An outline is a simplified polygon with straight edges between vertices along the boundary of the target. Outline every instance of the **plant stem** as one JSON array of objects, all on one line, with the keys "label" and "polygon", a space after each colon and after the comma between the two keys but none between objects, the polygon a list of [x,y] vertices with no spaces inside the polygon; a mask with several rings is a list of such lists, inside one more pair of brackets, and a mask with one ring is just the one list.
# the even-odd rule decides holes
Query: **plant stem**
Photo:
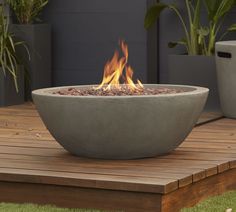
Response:
[{"label": "plant stem", "polygon": [[214,50],[215,41],[216,37],[216,24],[212,24],[211,22],[210,26],[209,41],[207,53],[207,56],[211,56],[213,54]]},{"label": "plant stem", "polygon": [[190,38],[187,27],[181,15],[177,9],[173,6],[169,6],[169,8],[173,10],[177,15],[179,18],[181,22],[186,36],[187,48],[188,52],[192,51],[190,49],[191,46],[190,39]]},{"label": "plant stem", "polygon": [[230,32],[227,31],[223,33],[219,39],[219,41],[222,41],[225,36]]},{"label": "plant stem", "polygon": [[191,9],[190,8],[189,1],[187,0],[185,2],[187,9],[188,16],[190,25],[193,23],[192,18]]},{"label": "plant stem", "polygon": [[189,2],[188,0],[185,0],[185,2],[187,10],[189,22],[190,32],[190,43],[189,50],[189,54],[195,54],[195,50],[194,39],[194,31],[193,24],[192,15],[190,7]]}]

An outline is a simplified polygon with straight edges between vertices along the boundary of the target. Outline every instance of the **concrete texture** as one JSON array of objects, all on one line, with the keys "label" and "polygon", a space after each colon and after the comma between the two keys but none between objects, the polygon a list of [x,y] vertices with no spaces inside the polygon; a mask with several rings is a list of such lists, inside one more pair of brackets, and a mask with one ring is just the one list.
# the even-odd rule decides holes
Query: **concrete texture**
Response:
[{"label": "concrete texture", "polygon": [[215,56],[200,56],[178,55],[169,55],[168,60],[168,78],[167,82],[170,84],[178,84],[182,85],[184,84],[196,86],[206,87],[210,90],[208,99],[205,108],[206,111],[220,111],[220,105],[218,89],[217,82]]},{"label": "concrete texture", "polygon": [[53,85],[58,86],[92,84],[100,83],[105,64],[113,55],[114,51],[118,46],[119,39],[125,39],[129,46],[129,62],[135,70],[135,76],[143,82],[147,81],[147,33],[144,27],[144,19],[146,10],[147,0],[97,0],[50,0],[48,5],[43,12],[42,21],[52,24],[52,53]]},{"label": "concrete texture", "polygon": [[18,68],[17,79],[19,91],[17,94],[14,83],[13,78],[8,72],[7,72],[5,76],[1,67],[0,69],[0,107],[5,106],[16,105],[25,103],[24,102],[24,71],[23,66],[19,66]]},{"label": "concrete texture", "polygon": [[216,43],[216,60],[217,68],[218,84],[220,97],[221,105],[222,110],[224,115],[229,118],[236,118],[236,92],[235,94],[236,86],[236,73],[235,69],[236,65],[236,41],[223,41],[225,42],[220,42]]},{"label": "concrete texture", "polygon": [[[152,157],[170,152],[180,145],[193,128],[201,113],[205,104],[208,94],[208,89],[199,87],[160,85],[144,85],[148,87],[161,87],[181,88],[187,91],[182,93],[174,94],[167,94],[155,96],[128,96],[122,97],[118,96],[108,97],[102,97],[92,96],[88,97],[72,96],[62,96],[51,93],[62,88],[52,88],[33,91],[33,99],[41,117],[48,129],[57,141],[67,150],[73,154],[84,157],[108,159],[130,159]],[[79,86],[79,88],[83,88],[87,86]]]},{"label": "concrete texture", "polygon": [[30,89],[27,93],[29,97],[31,92],[31,91],[37,89],[49,87],[52,85],[52,78],[51,55],[51,26],[47,24],[30,24],[26,25],[14,24],[11,26],[14,33],[19,41],[25,41],[30,53],[30,61],[28,54],[23,47],[18,50],[22,60],[26,66],[29,73]]}]

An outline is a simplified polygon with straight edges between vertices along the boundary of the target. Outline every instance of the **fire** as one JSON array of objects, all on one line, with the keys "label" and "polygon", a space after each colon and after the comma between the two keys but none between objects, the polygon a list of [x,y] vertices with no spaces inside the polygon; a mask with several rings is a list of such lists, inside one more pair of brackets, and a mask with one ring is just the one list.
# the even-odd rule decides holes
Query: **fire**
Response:
[{"label": "fire", "polygon": [[133,91],[138,90],[143,90],[143,87],[144,88],[142,84],[138,79],[136,84],[132,79],[133,75],[133,70],[129,64],[128,66],[128,48],[127,44],[123,41],[120,41],[120,45],[123,55],[121,58],[117,49],[114,54],[112,59],[106,63],[104,70],[103,78],[102,83],[95,89],[99,89],[103,88],[105,90],[109,90],[112,88],[120,89],[121,87],[120,81],[122,80],[125,85],[127,86],[127,88]]}]

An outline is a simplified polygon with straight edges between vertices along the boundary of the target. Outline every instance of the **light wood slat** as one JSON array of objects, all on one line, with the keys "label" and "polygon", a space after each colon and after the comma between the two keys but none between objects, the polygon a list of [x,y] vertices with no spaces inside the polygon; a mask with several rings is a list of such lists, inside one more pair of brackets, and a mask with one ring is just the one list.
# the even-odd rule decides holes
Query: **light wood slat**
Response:
[{"label": "light wood slat", "polygon": [[199,148],[219,149],[228,150],[226,149],[236,150],[236,143],[217,143],[211,142],[213,143],[203,142],[185,142],[180,146],[182,147]]},{"label": "light wood slat", "polygon": [[43,141],[54,140],[53,138],[48,131],[44,130],[35,130],[34,128],[30,128],[30,126],[27,130],[17,129],[18,130],[12,129],[8,129],[0,128],[0,136],[1,140],[3,137],[4,139],[13,138],[25,139],[26,140],[30,139]]},{"label": "light wood slat", "polygon": [[0,146],[20,147],[24,147],[41,148],[55,148],[60,149],[62,148],[61,145],[52,139],[53,140],[42,140],[28,139],[10,138],[1,138],[0,136]]},{"label": "light wood slat", "polygon": [[[149,167],[149,169],[153,170],[157,168],[162,168],[162,170],[158,169],[158,171],[162,171],[166,173],[172,173],[168,170],[164,171],[163,168],[169,167],[166,169],[180,169],[180,172],[182,172],[181,169],[186,170],[185,173],[188,174],[186,173],[190,174],[185,176],[188,177],[192,175],[193,175],[193,178],[197,180],[200,173],[201,175],[210,169],[212,173],[213,166],[214,164],[216,169],[217,165],[221,163],[220,161],[207,161],[196,163],[195,164],[191,161],[187,162],[188,161],[177,160],[171,161],[167,160],[163,159],[165,160],[161,160],[154,162],[156,163],[143,163],[143,165],[141,161],[132,164],[132,162],[128,161],[124,162],[120,162],[114,163],[115,162],[107,163],[101,160],[100,165],[95,161],[89,161],[98,169],[98,171],[101,166],[108,165],[109,169],[118,169],[117,165],[123,165],[128,166],[130,170],[132,170],[136,164],[137,168],[139,166],[145,166]],[[6,148],[1,151],[6,152],[9,154],[9,152],[8,148]],[[81,159],[78,166],[82,165],[80,164],[87,165],[86,162],[84,164]],[[24,154],[32,155],[32,150],[30,150],[29,153],[24,152]],[[48,151],[46,151],[40,150],[43,152],[47,154]],[[186,164],[192,165],[186,168]],[[103,172],[103,169],[99,171]],[[15,150],[16,151],[17,150],[13,148],[13,150]],[[42,154],[40,153],[40,155],[44,155]],[[24,150],[27,151],[28,149]],[[210,175],[209,172],[208,175]]]},{"label": "light wood slat", "polygon": [[224,149],[219,149],[212,147],[214,148],[207,147],[209,148],[203,147],[199,148],[187,147],[180,147],[177,149],[184,151],[190,151],[201,152],[212,153],[216,152],[214,153],[235,153],[235,150],[233,149],[228,149],[230,148]]},{"label": "light wood slat", "polygon": [[[77,162],[81,163],[85,163],[88,161],[96,165],[101,164],[109,164],[113,166],[119,165],[123,165],[140,166],[140,165],[153,167],[154,166],[162,166],[160,165],[166,166],[168,163],[168,167],[174,167],[178,166],[178,167],[182,166],[186,169],[188,169],[187,164],[191,168],[195,166],[200,167],[207,167],[207,165],[219,165],[222,161],[222,163],[229,160],[227,158],[227,160],[222,158],[217,160],[202,160],[196,161],[190,160],[186,160],[179,158],[175,158],[175,160],[166,158],[161,159],[161,157],[157,159],[130,160],[128,161],[114,161],[92,160],[88,160],[80,158],[71,158],[71,160]],[[50,157],[59,158],[65,159],[65,157],[70,157],[65,150],[59,148],[57,149],[34,148],[16,147],[2,146],[0,149],[0,154],[16,154],[20,155],[37,156],[43,156],[48,157],[46,156],[50,155]]]},{"label": "light wood slat", "polygon": [[229,152],[224,153],[220,152],[221,153],[207,152],[201,152],[193,151],[192,149],[188,151],[186,150],[180,150],[180,148],[176,149],[178,150],[172,152],[171,154],[163,156],[161,156],[161,158],[163,157],[175,159],[178,157],[179,158],[190,160],[194,160],[198,161],[205,160],[213,160],[226,159],[228,160],[235,159],[235,153],[227,153]]},{"label": "light wood slat", "polygon": [[183,174],[183,179],[178,177],[180,188],[184,185],[190,184],[192,182],[192,178],[197,179],[198,175],[205,176],[209,176],[217,174],[217,167],[210,168],[206,171],[202,171],[202,167],[195,166],[194,164],[192,168],[187,169],[184,167],[178,167],[172,166],[170,170],[166,165],[163,164],[159,166],[148,166],[142,165],[136,166],[129,164],[119,164],[93,163],[93,160],[89,163],[72,163],[72,161],[67,161],[56,158],[49,159],[44,157],[37,157],[37,159],[33,158],[35,157],[28,156],[4,155],[6,156],[0,155],[0,159],[4,158],[10,160],[14,159],[17,163],[17,160],[24,161],[41,162],[53,165],[55,168],[55,163],[59,164],[60,171],[64,166],[71,167],[70,170],[74,167],[80,171],[85,170],[89,171],[89,169],[96,170],[97,173],[104,173],[104,170],[112,172],[114,169],[116,173],[118,169],[119,174],[128,175],[136,175],[138,176],[147,174],[154,177],[162,176],[164,178],[170,177],[175,178]]},{"label": "light wood slat", "polygon": [[[53,157],[49,157],[37,156],[35,159],[35,156],[23,155],[8,155],[10,154],[5,155],[1,154],[0,158],[11,158],[18,159],[16,158],[24,159],[35,160],[34,159],[48,163],[48,161],[55,161],[59,164],[73,165],[87,167],[91,167],[96,167],[97,169],[106,167],[115,169],[120,168],[128,168],[129,170],[138,169],[136,168],[141,167],[139,171],[149,169],[158,171],[166,173],[185,173],[187,177],[192,174],[195,180],[199,174],[199,170],[204,170],[206,171],[206,176],[210,176],[217,173],[217,166],[219,166],[225,161],[200,161],[197,163],[193,161],[179,160],[175,159],[174,163],[167,159],[159,159],[158,161],[148,162],[141,162],[147,160],[142,160],[131,162],[133,161],[120,161],[114,162],[104,161],[100,161],[100,163],[96,160],[84,160],[76,158],[76,161],[74,157],[70,158],[67,154],[67,157],[61,157],[61,158],[57,156]],[[192,166],[186,168],[187,163]],[[200,171],[200,175],[202,172]]]},{"label": "light wood slat", "polygon": [[27,117],[39,117],[39,116],[38,112],[34,109],[30,110],[24,110],[16,108],[17,109],[5,108],[1,108],[0,112],[0,116],[4,115],[5,116],[12,116],[16,118]]},{"label": "light wood slat", "polygon": [[215,111],[217,112],[203,112],[198,120],[197,124],[200,125],[205,124],[209,122],[217,120],[223,117],[223,114],[221,112]]},{"label": "light wood slat", "polygon": [[227,133],[217,133],[217,130],[214,134],[214,132],[211,133],[207,132],[196,133],[192,133],[190,136],[190,138],[203,139],[220,140],[226,141],[229,140],[236,140],[236,134],[235,134],[230,131]]},{"label": "light wood slat", "polygon": [[[13,168],[17,167],[18,169],[29,170],[27,169],[34,170],[46,171],[55,172],[62,172],[78,174],[78,178],[79,177],[84,174],[90,174],[94,176],[94,177],[102,175],[102,176],[106,175],[108,179],[112,180],[114,176],[126,177],[132,181],[132,179],[137,177],[152,178],[156,180],[160,179],[164,179],[174,181],[179,181],[180,187],[188,185],[192,183],[192,174],[184,172],[182,173],[173,173],[165,172],[160,169],[154,169],[150,170],[146,169],[133,170],[133,169],[129,170],[122,168],[118,168],[114,169],[110,167],[104,168],[98,168],[94,167],[94,168],[75,166],[65,165],[61,164],[60,166],[55,166],[55,163],[45,163],[41,161],[33,161],[29,162],[21,160],[14,160],[10,159],[6,160],[2,159],[0,162],[0,167],[5,168]],[[198,175],[205,176],[203,171],[199,170],[196,174]]]},{"label": "light wood slat", "polygon": [[29,117],[25,116],[21,118],[18,117],[20,116],[13,116],[5,115],[1,115],[0,122],[0,126],[1,128],[14,129],[24,129],[28,130],[29,128],[33,129],[31,128],[41,129],[45,129],[45,127],[43,124],[43,123],[39,117]]},{"label": "light wood slat", "polygon": [[178,182],[173,179],[154,178],[138,177],[133,177],[113,176],[113,177],[106,175],[83,174],[63,172],[59,172],[44,170],[46,171],[38,170],[24,169],[10,168],[6,168],[0,167],[0,177],[1,181],[12,182],[17,182],[36,183],[45,184],[60,185],[73,186],[85,188],[95,188],[106,189],[113,190],[111,189],[120,190],[145,192],[158,193],[167,193],[176,190],[178,187]]},{"label": "light wood slat", "polygon": [[[16,138],[0,137],[0,146],[13,146],[24,147],[28,147],[57,148],[61,148],[61,146],[51,137],[50,136],[51,140],[41,140],[39,139],[37,140],[29,138],[27,139]],[[212,141],[195,139],[188,138],[181,146],[182,147],[188,147],[199,148],[204,147],[208,148],[225,149],[236,149],[236,142],[233,140],[222,143],[220,140],[216,141]],[[35,135],[37,138],[37,134],[35,131]]]},{"label": "light wood slat", "polygon": [[[216,145],[219,144],[217,143],[222,144],[222,139],[201,139],[188,137],[185,141],[185,143],[188,142],[194,142],[199,143],[199,142],[203,143],[207,143]],[[236,144],[236,141],[233,139],[229,140],[231,139],[226,139],[228,140],[224,140],[224,144]]]}]

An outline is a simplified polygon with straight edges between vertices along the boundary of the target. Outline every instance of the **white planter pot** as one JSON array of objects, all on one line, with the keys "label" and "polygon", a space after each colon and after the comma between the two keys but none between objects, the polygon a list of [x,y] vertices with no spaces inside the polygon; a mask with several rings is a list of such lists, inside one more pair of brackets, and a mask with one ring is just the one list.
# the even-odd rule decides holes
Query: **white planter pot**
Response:
[{"label": "white planter pot", "polygon": [[217,73],[218,83],[220,98],[221,106],[223,113],[226,117],[232,118],[236,118],[236,41],[223,41],[225,42],[220,42],[216,43],[216,55]]}]

